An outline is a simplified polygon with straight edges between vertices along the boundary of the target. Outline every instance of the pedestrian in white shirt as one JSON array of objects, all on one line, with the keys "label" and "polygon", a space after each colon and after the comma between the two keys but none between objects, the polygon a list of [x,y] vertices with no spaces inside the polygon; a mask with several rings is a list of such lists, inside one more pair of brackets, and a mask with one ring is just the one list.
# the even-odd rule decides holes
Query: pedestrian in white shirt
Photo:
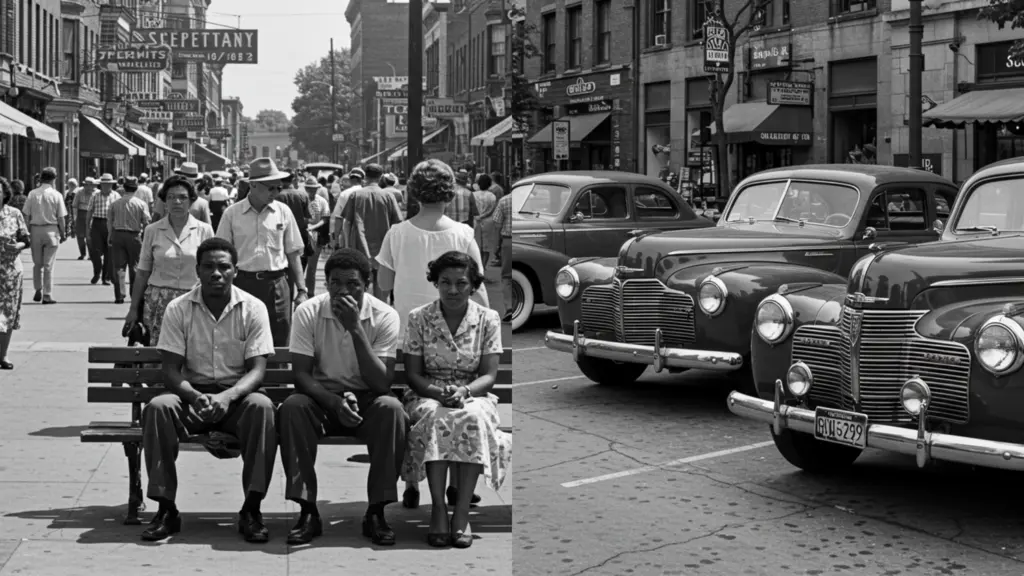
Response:
[{"label": "pedestrian in white shirt", "polygon": [[138,187],[134,195],[137,198],[146,203],[150,211],[152,212],[154,205],[154,195],[152,187],[148,186],[149,176],[147,173],[143,172],[138,177]]},{"label": "pedestrian in white shirt", "polygon": [[350,187],[340,193],[332,211],[330,226],[330,230],[332,237],[338,247],[344,247],[344,240],[341,236],[342,230],[341,220],[343,211],[348,199],[354,191],[362,188],[365,177],[364,171],[359,168],[354,168],[349,174]]},{"label": "pedestrian in white shirt", "polygon": [[55,168],[47,167],[40,172],[40,186],[29,193],[22,211],[31,234],[31,249],[34,266],[33,273],[34,294],[33,301],[53,305],[52,291],[53,285],[52,274],[58,246],[66,240],[65,220],[67,211],[62,194],[53,187],[57,176]]}]

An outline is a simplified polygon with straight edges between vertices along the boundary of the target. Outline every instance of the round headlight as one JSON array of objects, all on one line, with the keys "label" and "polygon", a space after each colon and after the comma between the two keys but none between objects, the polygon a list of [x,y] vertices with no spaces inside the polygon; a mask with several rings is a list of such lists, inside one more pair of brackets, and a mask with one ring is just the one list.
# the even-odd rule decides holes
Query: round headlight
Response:
[{"label": "round headlight", "polygon": [[903,409],[912,416],[917,416],[921,413],[923,405],[931,400],[930,390],[926,383],[918,377],[914,377],[904,383],[901,389],[900,398]]},{"label": "round headlight", "polygon": [[1019,369],[1024,361],[1024,329],[1013,320],[1003,315],[999,315],[992,318],[985,323],[979,331],[975,343],[975,350],[979,363],[987,370],[998,377]]},{"label": "round headlight", "polygon": [[793,395],[799,398],[807,394],[813,384],[813,375],[808,365],[803,362],[796,362],[788,369],[786,377],[786,383],[788,391]]},{"label": "round headlight", "polygon": [[712,317],[716,316],[723,311],[728,293],[725,283],[720,279],[714,276],[710,276],[701,283],[699,291],[699,305],[703,312]]},{"label": "round headlight", "polygon": [[559,270],[556,276],[555,282],[556,292],[559,297],[567,301],[575,297],[579,290],[579,279],[577,273],[573,268],[566,266]]},{"label": "round headlight", "polygon": [[794,313],[791,305],[785,297],[777,294],[773,294],[764,299],[759,305],[755,313],[755,328],[759,336],[766,342],[770,344],[776,344],[788,337],[792,330],[794,321]]}]

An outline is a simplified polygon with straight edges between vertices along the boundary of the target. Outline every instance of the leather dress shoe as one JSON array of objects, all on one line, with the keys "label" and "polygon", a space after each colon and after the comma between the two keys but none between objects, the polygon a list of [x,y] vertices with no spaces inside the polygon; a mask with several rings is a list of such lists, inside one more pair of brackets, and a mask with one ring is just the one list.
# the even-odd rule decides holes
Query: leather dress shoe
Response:
[{"label": "leather dress shoe", "polygon": [[238,527],[239,533],[243,534],[246,541],[252,543],[266,543],[269,539],[269,531],[263,522],[263,518],[261,512],[252,512],[243,510],[239,512]]},{"label": "leather dress shoe", "polygon": [[287,538],[287,544],[294,545],[308,544],[315,538],[321,536],[323,530],[321,516],[317,513],[301,513],[297,522],[290,532]]},{"label": "leather dress shoe", "polygon": [[142,540],[147,541],[158,541],[166,539],[171,535],[180,532],[182,523],[180,515],[177,511],[171,512],[161,509],[157,513],[143,532],[141,536]]},{"label": "leather dress shoe", "polygon": [[374,544],[384,546],[391,546],[395,544],[395,536],[394,532],[385,519],[383,513],[369,513],[364,516],[362,525],[363,535],[370,538]]},{"label": "leather dress shoe", "polygon": [[100,279],[99,275],[94,275],[90,281],[91,284],[95,285]]}]

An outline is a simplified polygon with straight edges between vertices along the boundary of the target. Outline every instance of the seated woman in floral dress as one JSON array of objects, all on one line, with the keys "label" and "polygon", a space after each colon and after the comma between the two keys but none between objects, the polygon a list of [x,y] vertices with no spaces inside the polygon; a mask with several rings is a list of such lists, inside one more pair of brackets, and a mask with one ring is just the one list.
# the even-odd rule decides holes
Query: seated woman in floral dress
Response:
[{"label": "seated woman in floral dress", "polygon": [[420,482],[426,476],[432,499],[432,513],[428,542],[433,546],[469,547],[473,542],[468,519],[473,490],[460,490],[450,522],[445,497],[445,485],[450,466],[456,472],[460,486],[475,486],[481,472],[493,490],[499,489],[504,480],[511,456],[511,436],[500,430],[496,396],[489,393],[495,383],[502,349],[500,320],[497,312],[470,301],[470,296],[482,285],[484,278],[475,260],[465,253],[450,250],[428,264],[428,280],[438,288],[439,299],[410,311],[405,339],[404,362],[410,389],[405,398],[405,408],[412,422],[401,476],[408,482]]}]

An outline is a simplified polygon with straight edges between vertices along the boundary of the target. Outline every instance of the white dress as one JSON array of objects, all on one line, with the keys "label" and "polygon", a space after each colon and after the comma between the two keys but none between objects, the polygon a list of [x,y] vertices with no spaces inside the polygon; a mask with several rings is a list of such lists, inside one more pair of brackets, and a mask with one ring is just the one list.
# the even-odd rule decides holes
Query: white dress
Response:
[{"label": "white dress", "polygon": [[[411,311],[434,301],[438,298],[438,289],[427,280],[427,264],[446,252],[455,250],[467,253],[477,264],[479,270],[483,271],[480,250],[475,241],[473,229],[465,224],[458,223],[448,229],[437,231],[426,231],[406,220],[388,229],[380,251],[376,258],[377,262],[395,272],[394,289],[394,307],[399,314],[401,323],[400,331],[403,341],[408,323],[408,316]],[[482,306],[489,307],[485,286],[481,285],[473,299]]]}]

